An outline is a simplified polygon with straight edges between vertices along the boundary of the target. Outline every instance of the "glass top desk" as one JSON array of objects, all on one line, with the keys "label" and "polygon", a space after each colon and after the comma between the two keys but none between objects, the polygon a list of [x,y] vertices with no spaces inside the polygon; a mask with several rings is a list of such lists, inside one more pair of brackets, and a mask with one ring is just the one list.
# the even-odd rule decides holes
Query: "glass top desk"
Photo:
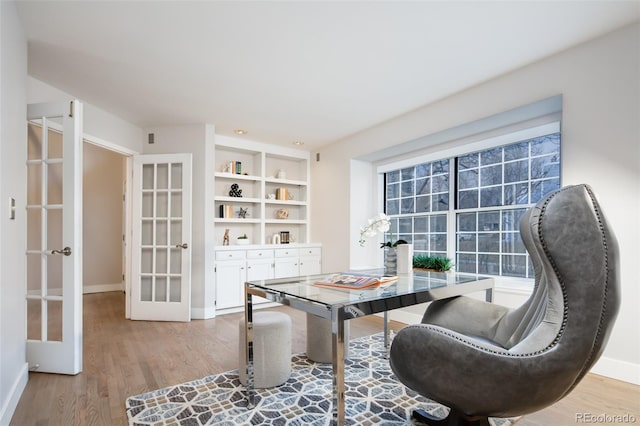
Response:
[{"label": "glass top desk", "polygon": [[[387,311],[479,291],[485,291],[487,301],[491,301],[494,282],[492,277],[453,273],[415,272],[411,274],[398,275],[399,279],[387,285],[373,289],[359,290],[334,289],[312,285],[331,274],[245,282],[245,309],[247,377],[247,390],[248,409],[253,408],[255,395],[253,371],[253,296],[259,296],[326,319],[331,321],[332,340],[333,388],[333,424],[344,425],[345,420],[344,347],[344,321],[351,319],[377,313],[384,313],[384,325],[385,349],[389,348]],[[359,273],[382,274],[384,270],[353,271]]]}]

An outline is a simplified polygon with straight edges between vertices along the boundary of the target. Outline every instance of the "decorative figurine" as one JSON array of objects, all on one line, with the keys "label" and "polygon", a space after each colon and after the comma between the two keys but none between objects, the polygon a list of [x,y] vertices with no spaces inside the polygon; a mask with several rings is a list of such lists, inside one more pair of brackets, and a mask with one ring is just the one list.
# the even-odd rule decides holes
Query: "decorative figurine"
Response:
[{"label": "decorative figurine", "polygon": [[229,245],[229,229],[225,229],[225,232],[223,238],[223,245]]},{"label": "decorative figurine", "polygon": [[238,213],[239,217],[240,218],[245,219],[248,214],[248,208],[244,209],[241,206],[240,209]]},{"label": "decorative figurine", "polygon": [[234,197],[242,197],[242,190],[240,189],[238,184],[235,183],[231,185],[231,189],[229,192],[229,196]]}]

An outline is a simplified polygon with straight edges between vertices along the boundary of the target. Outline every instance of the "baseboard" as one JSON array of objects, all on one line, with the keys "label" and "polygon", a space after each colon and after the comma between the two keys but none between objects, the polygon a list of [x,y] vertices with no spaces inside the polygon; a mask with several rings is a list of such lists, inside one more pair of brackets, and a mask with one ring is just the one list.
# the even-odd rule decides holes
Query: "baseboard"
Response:
[{"label": "baseboard", "polygon": [[590,372],[596,374],[610,378],[626,382],[637,385],[640,385],[640,364],[636,364],[607,357],[601,357],[593,367]]},{"label": "baseboard", "polygon": [[12,387],[6,400],[2,402],[2,406],[0,412],[0,425],[4,426],[9,424],[28,381],[28,363],[25,363]]},{"label": "baseboard", "polygon": [[[389,311],[389,320],[394,321],[400,322],[406,324],[417,324],[421,323],[423,314],[414,313],[401,310],[403,309],[397,309],[399,310]],[[377,315],[381,316],[384,314],[379,314]]]},{"label": "baseboard", "polygon": [[83,294],[98,293],[103,292],[120,291],[124,291],[124,286],[122,282],[121,283],[111,284],[103,284],[84,286],[83,289]]},{"label": "baseboard", "polygon": [[216,314],[216,311],[214,307],[200,308],[193,308],[192,306],[191,311],[191,319],[195,319],[200,320],[215,318]]}]

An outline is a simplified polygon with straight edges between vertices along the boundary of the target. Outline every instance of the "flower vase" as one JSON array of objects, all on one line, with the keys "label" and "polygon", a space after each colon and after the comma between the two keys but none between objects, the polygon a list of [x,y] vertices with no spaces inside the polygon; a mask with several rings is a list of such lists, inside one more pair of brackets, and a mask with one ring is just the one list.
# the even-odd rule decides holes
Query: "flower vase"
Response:
[{"label": "flower vase", "polygon": [[413,244],[401,244],[396,247],[397,253],[397,274],[408,274],[412,273],[413,269]]},{"label": "flower vase", "polygon": [[397,252],[395,247],[388,247],[385,252],[385,269],[387,273],[395,274],[397,270]]}]

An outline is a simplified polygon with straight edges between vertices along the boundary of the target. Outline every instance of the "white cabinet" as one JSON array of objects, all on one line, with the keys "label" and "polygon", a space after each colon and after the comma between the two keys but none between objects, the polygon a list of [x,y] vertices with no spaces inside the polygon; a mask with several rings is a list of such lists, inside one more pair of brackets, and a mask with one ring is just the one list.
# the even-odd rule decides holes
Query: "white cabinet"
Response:
[{"label": "white cabinet", "polygon": [[[273,250],[261,249],[263,250],[247,250],[246,271],[246,281],[252,281],[272,279],[274,278],[274,269]],[[254,304],[268,302],[268,300],[257,296],[252,299]]]},{"label": "white cabinet", "polygon": [[281,278],[299,276],[299,254],[298,249],[289,248],[287,249],[278,249],[274,250],[275,254],[274,265],[274,278]]},{"label": "white cabinet", "polygon": [[[252,246],[246,249],[239,247],[220,246],[216,248],[215,278],[216,282],[216,309],[225,312],[236,312],[242,309],[244,305],[244,282],[249,281],[317,274],[321,273],[321,247],[317,245],[296,245],[288,247],[270,245],[258,246]],[[259,304],[268,300],[255,296],[254,303]]]},{"label": "white cabinet", "polygon": [[273,250],[269,249],[252,249],[246,251],[247,267],[247,281],[264,280],[274,278],[273,263]]},{"label": "white cabinet", "polygon": [[273,259],[256,259],[254,260],[247,260],[247,281],[265,280],[274,278],[274,270]]},{"label": "white cabinet", "polygon": [[299,276],[322,274],[321,261],[321,247],[312,247],[310,248],[299,249]]},{"label": "white cabinet", "polygon": [[243,285],[246,280],[246,262],[243,257],[242,259],[216,261],[215,271],[216,291],[216,309],[224,309],[234,307],[242,306],[244,302]]},{"label": "white cabinet", "polygon": [[286,258],[276,259],[274,262],[274,278],[279,278],[294,277],[299,275],[298,258]]}]

